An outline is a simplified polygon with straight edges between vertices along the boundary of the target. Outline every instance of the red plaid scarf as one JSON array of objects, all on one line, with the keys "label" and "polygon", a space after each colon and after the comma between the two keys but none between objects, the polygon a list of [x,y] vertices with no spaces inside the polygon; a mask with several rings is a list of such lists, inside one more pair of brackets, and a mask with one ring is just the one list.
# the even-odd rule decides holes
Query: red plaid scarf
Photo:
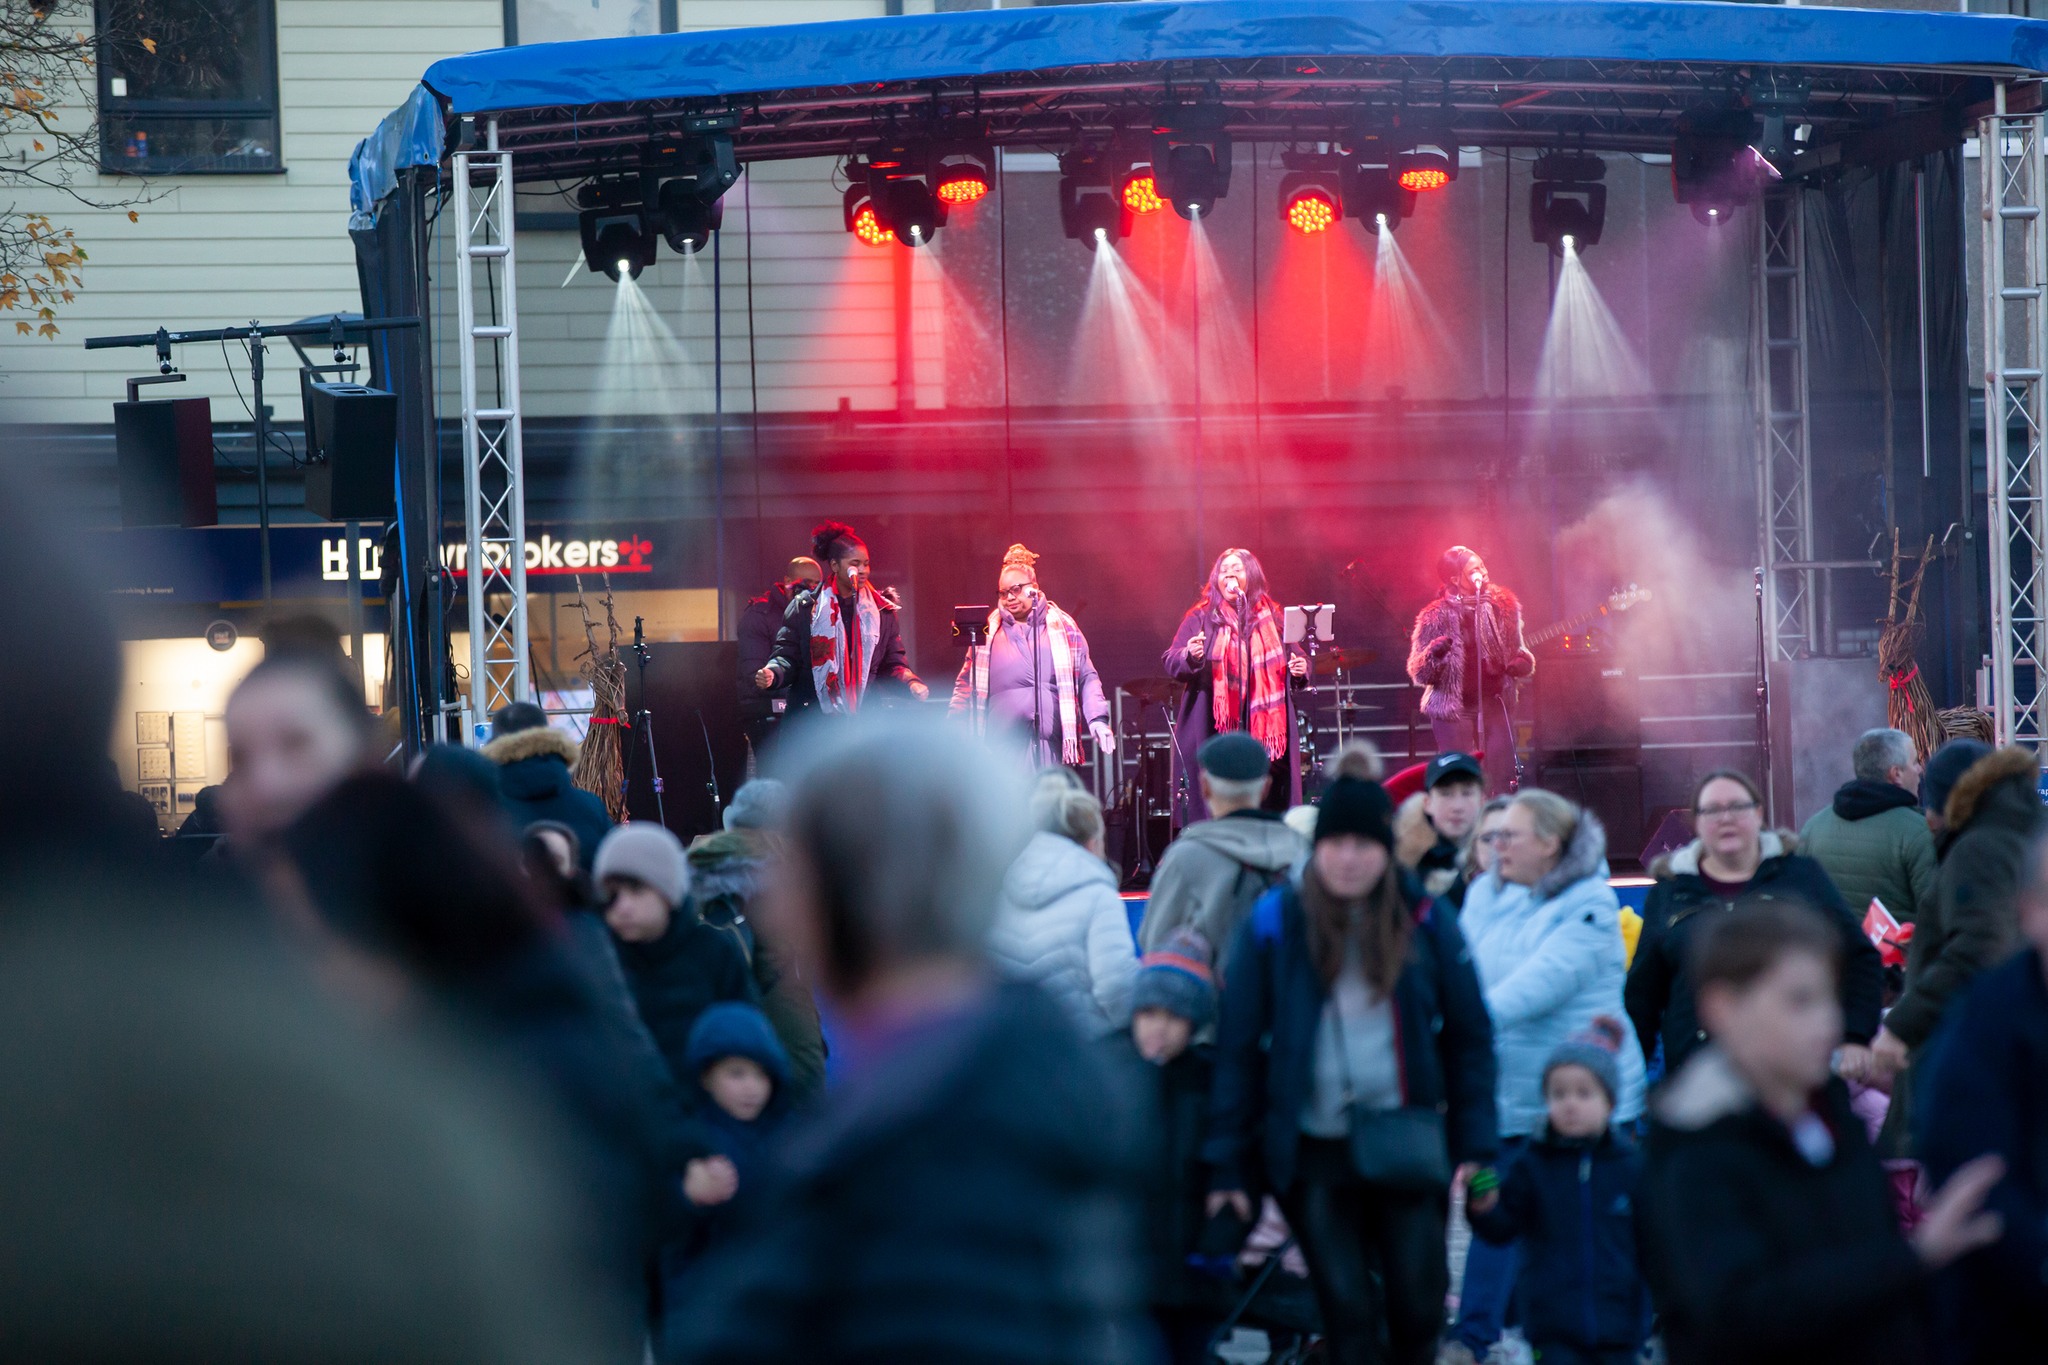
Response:
[{"label": "red plaid scarf", "polygon": [[[1256,602],[1250,634],[1250,733],[1264,745],[1270,757],[1277,759],[1288,753],[1287,660],[1279,608],[1269,596]],[[1207,651],[1211,666],[1214,729],[1219,733],[1239,729],[1248,680],[1239,673],[1245,659],[1234,618],[1220,612]]]}]

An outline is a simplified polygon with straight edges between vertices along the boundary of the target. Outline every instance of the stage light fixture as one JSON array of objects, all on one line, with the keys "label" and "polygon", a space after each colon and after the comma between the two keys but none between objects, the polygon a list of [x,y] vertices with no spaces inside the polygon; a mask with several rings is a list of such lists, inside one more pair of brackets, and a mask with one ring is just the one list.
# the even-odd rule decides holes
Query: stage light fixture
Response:
[{"label": "stage light fixture", "polygon": [[1454,179],[1456,174],[1456,157],[1441,145],[1433,143],[1419,143],[1400,155],[1396,163],[1396,178],[1400,188],[1413,192],[1426,192],[1442,189]]},{"label": "stage light fixture", "polygon": [[1781,178],[1780,171],[1750,142],[1757,134],[1759,121],[1750,110],[1709,110],[1682,115],[1672,151],[1672,182],[1675,201],[1688,205],[1697,222],[1715,228],[1729,221],[1741,207],[1757,202],[1768,185]]},{"label": "stage light fixture", "polygon": [[1220,104],[1205,103],[1164,108],[1155,115],[1150,159],[1157,192],[1183,219],[1193,220],[1211,215],[1216,202],[1228,195],[1232,166],[1232,141],[1224,130],[1231,112]]},{"label": "stage light fixture", "polygon": [[956,147],[939,155],[933,180],[935,196],[950,208],[970,207],[991,193],[994,183],[990,168],[995,164],[993,152],[982,146]]},{"label": "stage light fixture", "polygon": [[1360,220],[1376,232],[1379,227],[1396,228],[1415,208],[1416,192],[1400,185],[1390,167],[1383,165],[1364,165],[1354,163],[1346,167],[1342,177],[1343,203],[1346,212]]},{"label": "stage light fixture", "polygon": [[1296,171],[1283,178],[1279,189],[1278,206],[1282,220],[1303,235],[1314,235],[1328,230],[1342,219],[1344,208],[1344,199],[1336,177],[1313,171]]},{"label": "stage light fixture", "polygon": [[1568,241],[1573,252],[1600,243],[1606,207],[1605,164],[1597,155],[1580,152],[1551,152],[1537,158],[1529,205],[1529,228],[1532,241],[1546,244],[1553,254],[1564,254]]},{"label": "stage light fixture", "polygon": [[879,214],[901,242],[914,248],[927,244],[947,220],[947,206],[922,179],[903,178],[888,181],[877,193],[876,200]]},{"label": "stage light fixture", "polygon": [[658,218],[662,234],[671,250],[680,255],[696,254],[709,243],[711,235],[722,226],[723,198],[714,198],[706,203],[698,186],[686,180],[670,180],[661,185],[658,197]]},{"label": "stage light fixture", "polygon": [[651,229],[645,199],[646,186],[640,176],[595,180],[580,189],[579,235],[586,265],[593,273],[601,273],[616,282],[623,277],[637,278],[646,267],[654,264],[657,236]]},{"label": "stage light fixture", "polygon": [[846,230],[864,244],[874,247],[888,246],[896,241],[895,233],[879,219],[865,184],[855,183],[846,190],[843,202],[843,213]]},{"label": "stage light fixture", "polygon": [[1058,189],[1061,224],[1065,236],[1094,250],[1106,244],[1112,244],[1129,234],[1134,216],[1132,187],[1139,177],[1128,156],[1106,147],[1078,146],[1061,155],[1061,174]]},{"label": "stage light fixture", "polygon": [[1122,180],[1119,190],[1119,196],[1125,208],[1135,215],[1149,215],[1165,207],[1165,201],[1159,194],[1156,180],[1149,164],[1142,164],[1133,168]]}]

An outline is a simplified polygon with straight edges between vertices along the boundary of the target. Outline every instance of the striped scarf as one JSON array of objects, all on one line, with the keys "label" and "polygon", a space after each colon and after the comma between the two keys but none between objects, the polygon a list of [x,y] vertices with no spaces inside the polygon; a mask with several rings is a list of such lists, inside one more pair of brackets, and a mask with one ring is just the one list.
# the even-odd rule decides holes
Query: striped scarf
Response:
[{"label": "striped scarf", "polygon": [[1256,603],[1249,637],[1250,651],[1250,680],[1241,675],[1244,648],[1234,615],[1219,611],[1208,645],[1213,697],[1212,717],[1217,734],[1239,729],[1247,688],[1250,696],[1250,733],[1263,744],[1271,758],[1278,759],[1288,753],[1287,656],[1282,633],[1280,612],[1270,597],[1263,597]]},{"label": "striped scarf", "polygon": [[[1085,651],[1085,641],[1076,622],[1047,599],[1045,626],[1053,663],[1062,741],[1062,763],[1072,766],[1082,762],[1078,723],[1078,701],[1073,662],[1076,655]],[[974,693],[979,705],[978,714],[985,714],[990,684],[990,644],[974,647],[971,664]],[[986,637],[993,642],[1002,626],[1002,610],[991,610]],[[1033,736],[1033,753],[1041,737]]]},{"label": "striped scarf", "polygon": [[818,708],[825,713],[846,714],[858,709],[870,678],[880,631],[880,606],[872,589],[863,582],[855,611],[859,640],[859,669],[849,668],[846,637],[838,594],[829,582],[817,589],[811,615],[811,665]]}]

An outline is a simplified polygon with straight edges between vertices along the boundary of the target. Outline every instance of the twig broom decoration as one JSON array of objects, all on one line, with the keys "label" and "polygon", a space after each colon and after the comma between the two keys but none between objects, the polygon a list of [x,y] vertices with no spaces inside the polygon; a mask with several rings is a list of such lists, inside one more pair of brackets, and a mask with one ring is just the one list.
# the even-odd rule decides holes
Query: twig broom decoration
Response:
[{"label": "twig broom decoration", "polygon": [[586,638],[586,649],[579,654],[580,670],[593,692],[593,712],[573,775],[577,785],[600,796],[613,822],[624,822],[627,814],[624,786],[625,747],[629,734],[626,694],[626,667],[618,652],[620,632],[614,609],[614,598],[608,575],[600,576],[605,591],[601,601],[607,638],[601,647],[597,638],[598,625],[586,600],[580,574],[575,579]]}]

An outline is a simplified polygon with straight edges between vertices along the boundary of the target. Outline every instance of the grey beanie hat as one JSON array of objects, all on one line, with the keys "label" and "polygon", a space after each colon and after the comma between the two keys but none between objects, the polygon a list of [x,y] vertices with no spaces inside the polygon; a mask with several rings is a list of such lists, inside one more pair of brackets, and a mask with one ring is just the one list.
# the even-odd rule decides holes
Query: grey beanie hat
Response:
[{"label": "grey beanie hat", "polygon": [[677,836],[660,824],[642,821],[620,826],[611,831],[597,848],[592,877],[601,884],[609,876],[630,877],[656,890],[673,907],[681,905],[689,889],[686,851]]},{"label": "grey beanie hat", "polygon": [[739,787],[722,816],[724,829],[778,830],[782,824],[788,802],[787,787],[782,781],[772,778],[755,778]]},{"label": "grey beanie hat", "polygon": [[1206,938],[1196,930],[1187,927],[1176,931],[1157,949],[1143,957],[1132,991],[1132,1012],[1158,1007],[1189,1021],[1197,1030],[1209,1022],[1215,1014],[1217,999],[1212,967],[1213,952]]},{"label": "grey beanie hat", "polygon": [[1563,1042],[1546,1058],[1541,1079],[1542,1089],[1546,1091],[1550,1074],[1561,1066],[1578,1066],[1592,1074],[1606,1092],[1611,1106],[1618,1103],[1621,1081],[1617,1056],[1618,1048],[1626,1040],[1616,1020],[1603,1016],[1594,1020],[1590,1029]]}]

